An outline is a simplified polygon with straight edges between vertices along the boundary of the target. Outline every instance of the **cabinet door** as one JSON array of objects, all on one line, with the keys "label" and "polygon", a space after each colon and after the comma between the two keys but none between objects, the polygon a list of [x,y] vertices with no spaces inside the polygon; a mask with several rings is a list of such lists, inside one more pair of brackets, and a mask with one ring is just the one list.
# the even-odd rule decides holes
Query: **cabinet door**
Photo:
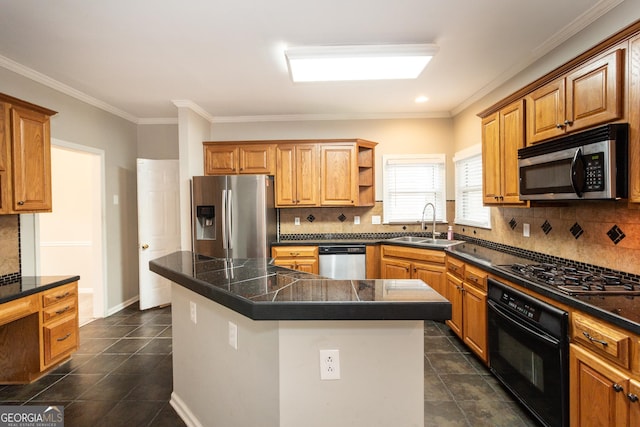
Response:
[{"label": "cabinet door", "polygon": [[526,122],[527,146],[543,140],[564,134],[565,110],[565,79],[561,78],[550,83],[534,91],[526,96],[526,112],[527,118]]},{"label": "cabinet door", "polygon": [[275,181],[276,189],[276,204],[279,206],[295,206],[297,198],[296,193],[295,153],[295,145],[278,145],[276,148],[276,177]]},{"label": "cabinet door", "polygon": [[629,426],[640,426],[640,382],[634,380],[630,380],[629,386],[629,390],[627,396],[629,400]]},{"label": "cabinet door", "polygon": [[296,163],[295,180],[297,206],[317,206],[319,201],[318,189],[319,177],[318,147],[314,144],[307,144],[305,145],[297,145],[295,148],[295,159]]},{"label": "cabinet door", "polygon": [[321,181],[321,205],[326,206],[340,206],[355,205],[357,199],[358,185],[357,181],[358,177],[358,168],[356,160],[356,148],[355,144],[342,145],[328,145],[320,145],[321,167],[320,171]]},{"label": "cabinet door", "polygon": [[205,175],[226,175],[238,173],[237,169],[238,159],[238,148],[234,145],[204,145],[204,155],[205,159],[204,164],[204,171]]},{"label": "cabinet door", "polygon": [[578,69],[566,76],[566,131],[575,131],[621,118],[623,108],[622,104],[623,98],[622,93],[623,85],[622,81],[623,71],[623,50],[617,50]]},{"label": "cabinet door", "polygon": [[629,385],[629,380],[626,375],[575,344],[570,344],[570,413],[571,427],[619,427],[628,425],[628,401],[626,395]]},{"label": "cabinet door", "polygon": [[462,293],[463,289],[461,280],[450,274],[446,274],[446,291],[444,296],[448,299],[452,306],[452,316],[451,320],[447,320],[446,323],[452,330],[455,333],[461,338],[463,337],[462,332],[462,326],[463,322],[462,313],[463,308],[462,301]]},{"label": "cabinet door", "polygon": [[501,195],[501,161],[499,114],[495,113],[482,120],[482,158],[483,166],[482,170],[483,176],[483,204],[494,204],[498,202]]},{"label": "cabinet door", "polygon": [[430,286],[437,292],[443,296],[445,296],[446,277],[446,268],[443,266],[436,266],[420,263],[413,263],[412,278],[421,280]]},{"label": "cabinet door", "polygon": [[10,195],[9,186],[9,178],[8,161],[10,157],[10,108],[9,104],[0,102],[0,214],[9,212],[11,208],[9,199]]},{"label": "cabinet door", "polygon": [[525,147],[524,134],[524,101],[520,100],[502,109],[499,114],[500,119],[501,159],[502,168],[501,190],[501,202],[512,204],[523,204],[519,198],[519,179],[518,156],[518,149]]},{"label": "cabinet door", "polygon": [[296,270],[308,273],[315,274],[319,274],[319,264],[317,259],[311,259],[301,258],[296,260]]},{"label": "cabinet door", "polygon": [[12,127],[13,209],[17,212],[34,212],[51,211],[52,206],[51,191],[50,125],[48,116],[37,112],[14,106],[11,113]]},{"label": "cabinet door", "polygon": [[273,174],[273,145],[241,145],[238,147],[239,167],[239,173],[244,174]]},{"label": "cabinet door", "polygon": [[629,105],[634,107],[629,108],[629,148],[628,146],[630,160],[629,167],[629,201],[637,203],[640,202],[640,107],[640,73],[640,35],[630,40],[629,49]]},{"label": "cabinet door", "polygon": [[295,260],[288,258],[278,258],[273,260],[274,265],[295,270],[296,268],[296,264]]},{"label": "cabinet door", "polygon": [[463,341],[486,363],[488,359],[487,352],[487,293],[465,283],[463,297],[463,307],[462,311],[463,315]]},{"label": "cabinet door", "polygon": [[383,258],[381,262],[381,279],[411,279],[411,263],[406,261],[391,259],[387,259]]}]

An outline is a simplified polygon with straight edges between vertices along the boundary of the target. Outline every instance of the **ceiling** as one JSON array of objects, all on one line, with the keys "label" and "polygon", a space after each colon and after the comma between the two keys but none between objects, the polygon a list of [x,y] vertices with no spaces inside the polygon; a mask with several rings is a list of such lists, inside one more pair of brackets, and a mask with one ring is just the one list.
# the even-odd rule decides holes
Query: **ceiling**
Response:
[{"label": "ceiling", "polygon": [[[406,117],[449,117],[469,105],[614,7],[623,0],[481,0],[266,0],[111,0],[107,1],[67,0],[0,0],[0,66],[16,71],[140,124],[177,118],[176,101],[195,103],[212,120],[224,121],[332,118]],[[398,43],[436,43],[440,50],[418,79],[368,82],[291,83],[283,52],[284,46]],[[420,94],[430,99],[419,105],[413,101]]]}]

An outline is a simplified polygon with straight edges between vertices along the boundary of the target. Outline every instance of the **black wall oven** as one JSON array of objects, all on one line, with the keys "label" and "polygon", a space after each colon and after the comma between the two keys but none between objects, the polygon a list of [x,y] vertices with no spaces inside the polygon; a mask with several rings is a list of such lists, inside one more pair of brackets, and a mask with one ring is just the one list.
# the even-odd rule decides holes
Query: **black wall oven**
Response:
[{"label": "black wall oven", "polygon": [[526,295],[490,278],[488,288],[488,334],[490,369],[504,386],[510,390],[531,412],[545,426],[569,426],[568,350],[568,313]]}]

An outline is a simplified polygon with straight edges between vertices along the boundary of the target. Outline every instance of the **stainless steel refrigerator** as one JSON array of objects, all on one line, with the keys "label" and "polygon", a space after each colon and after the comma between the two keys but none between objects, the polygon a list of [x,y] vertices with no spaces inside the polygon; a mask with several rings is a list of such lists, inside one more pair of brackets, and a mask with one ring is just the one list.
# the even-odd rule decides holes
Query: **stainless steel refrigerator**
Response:
[{"label": "stainless steel refrigerator", "polygon": [[222,258],[269,258],[271,242],[277,240],[277,216],[274,199],[274,182],[272,176],[262,175],[230,175],[228,176],[194,176],[192,180],[192,234],[193,250],[196,254]]}]

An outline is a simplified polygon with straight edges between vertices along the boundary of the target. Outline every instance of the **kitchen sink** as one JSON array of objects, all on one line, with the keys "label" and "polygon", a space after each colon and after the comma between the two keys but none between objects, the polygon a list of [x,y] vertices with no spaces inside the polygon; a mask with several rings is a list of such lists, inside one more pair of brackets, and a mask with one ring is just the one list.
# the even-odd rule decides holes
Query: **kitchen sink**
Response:
[{"label": "kitchen sink", "polygon": [[436,239],[424,237],[414,236],[402,236],[394,238],[388,239],[386,241],[393,242],[400,242],[409,243],[417,246],[429,248],[444,248],[458,244],[464,242],[458,240]]}]

